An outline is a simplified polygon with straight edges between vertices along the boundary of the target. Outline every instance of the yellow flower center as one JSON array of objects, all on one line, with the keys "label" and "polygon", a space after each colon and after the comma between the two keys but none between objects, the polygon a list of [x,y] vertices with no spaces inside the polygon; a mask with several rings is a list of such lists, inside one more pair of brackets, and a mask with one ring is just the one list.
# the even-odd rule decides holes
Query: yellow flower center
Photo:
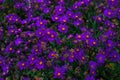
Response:
[{"label": "yellow flower center", "polygon": [[12,51],[14,49],[11,48],[8,50]]},{"label": "yellow flower center", "polygon": [[42,23],[44,22],[40,22],[40,25],[44,24]]},{"label": "yellow flower center", "polygon": [[59,71],[57,75],[60,76],[61,74]]},{"label": "yellow flower center", "polygon": [[0,61],[0,65],[2,62],[3,61]]},{"label": "yellow flower center", "polygon": [[65,20],[63,20],[63,22],[68,22]]},{"label": "yellow flower center", "polygon": [[89,35],[86,35],[86,38],[89,38]]},{"label": "yellow flower center", "polygon": [[42,65],[43,63],[44,62],[40,61],[39,64]]},{"label": "yellow flower center", "polygon": [[61,7],[59,10],[60,11],[62,11]]},{"label": "yellow flower center", "polygon": [[48,34],[50,34],[49,30],[47,33]]},{"label": "yellow flower center", "polygon": [[58,17],[55,17],[55,20],[58,20]]},{"label": "yellow flower center", "polygon": [[25,66],[25,63],[22,63],[22,66]]},{"label": "yellow flower center", "polygon": [[97,42],[93,42],[94,46],[96,43]]},{"label": "yellow flower center", "polygon": [[34,58],[31,59],[34,60]]},{"label": "yellow flower center", "polygon": [[111,15],[111,12],[108,12],[108,15]]},{"label": "yellow flower center", "polygon": [[62,28],[63,32],[65,29],[66,28]]},{"label": "yellow flower center", "polygon": [[54,38],[54,35],[51,35],[51,38]]},{"label": "yellow flower center", "polygon": [[78,38],[81,38],[80,34],[79,36],[78,34]]}]

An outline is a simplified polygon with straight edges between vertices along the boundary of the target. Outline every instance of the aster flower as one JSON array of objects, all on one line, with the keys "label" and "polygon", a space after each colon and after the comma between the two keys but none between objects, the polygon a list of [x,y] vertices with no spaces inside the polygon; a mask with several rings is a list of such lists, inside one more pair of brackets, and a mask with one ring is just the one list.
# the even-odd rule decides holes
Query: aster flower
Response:
[{"label": "aster flower", "polygon": [[17,64],[20,70],[23,70],[27,68],[28,67],[28,63],[25,61],[19,61]]},{"label": "aster flower", "polygon": [[40,29],[37,29],[36,32],[35,32],[37,37],[43,37],[44,35],[44,30]]},{"label": "aster flower", "polygon": [[106,58],[105,55],[101,54],[97,54],[96,57],[98,63],[101,64],[105,63]]},{"label": "aster flower", "polygon": [[52,51],[51,51],[48,56],[50,59],[56,59],[57,57],[57,56],[56,52]]},{"label": "aster flower", "polygon": [[58,22],[60,20],[60,16],[56,14],[57,15],[53,14],[55,15],[51,16],[52,21]]},{"label": "aster flower", "polygon": [[37,21],[36,22],[36,26],[41,28],[46,26],[47,24],[47,20],[39,20]]},{"label": "aster flower", "polygon": [[109,57],[111,61],[115,62],[120,60],[120,54],[116,51],[112,51],[110,55],[109,53]]},{"label": "aster flower", "polygon": [[33,46],[33,47],[31,51],[33,54],[41,54],[42,50],[42,48],[40,46],[37,45]]},{"label": "aster flower", "polygon": [[5,64],[5,60],[4,57],[0,56],[0,66],[3,66]]},{"label": "aster flower", "polygon": [[76,59],[76,57],[74,53],[70,53],[68,57],[68,61],[70,62],[74,62]]},{"label": "aster flower", "polygon": [[92,76],[96,76],[96,70],[90,69],[90,73]]},{"label": "aster flower", "polygon": [[82,38],[81,34],[77,34],[76,33],[75,38],[77,41],[81,41],[82,39]]},{"label": "aster flower", "polygon": [[51,8],[45,7],[47,8],[44,8],[43,12],[46,14],[49,14],[51,12]]},{"label": "aster flower", "polygon": [[93,70],[96,70],[97,68],[97,63],[94,61],[90,61],[89,64],[89,68]]},{"label": "aster flower", "polygon": [[21,44],[23,41],[23,39],[21,38],[17,38],[15,41],[15,45],[17,45],[17,46]]},{"label": "aster flower", "polygon": [[107,0],[109,6],[112,7],[118,6],[118,5],[120,2],[119,0]]},{"label": "aster flower", "polygon": [[4,3],[6,1],[4,0],[0,0],[0,4]]},{"label": "aster flower", "polygon": [[89,39],[87,40],[86,41],[89,46],[98,46],[98,41],[94,39]]},{"label": "aster flower", "polygon": [[62,15],[59,21],[61,22],[59,23],[68,23],[69,21],[69,19],[67,15],[63,15],[63,17]]},{"label": "aster flower", "polygon": [[6,47],[5,52],[8,53],[14,53],[15,51],[13,47],[14,46],[10,44]]},{"label": "aster flower", "polygon": [[103,16],[93,16],[93,19],[99,23],[103,22],[104,21],[102,17]]},{"label": "aster flower", "polygon": [[111,40],[107,40],[107,44],[106,44],[108,48],[109,48],[113,49],[116,45],[115,42],[114,42]]},{"label": "aster flower", "polygon": [[106,9],[104,12],[104,15],[109,18],[114,18],[116,16],[116,12],[110,9]]},{"label": "aster flower", "polygon": [[66,14],[70,19],[72,17],[73,13],[73,11],[72,10],[68,10],[67,12],[66,10]]},{"label": "aster flower", "polygon": [[65,1],[63,0],[58,0],[57,4],[58,3],[60,5],[64,5],[65,3]]},{"label": "aster flower", "polygon": [[87,75],[85,79],[86,80],[95,80],[94,76]]},{"label": "aster flower", "polygon": [[78,20],[76,21],[73,22],[73,23],[75,27],[82,26],[80,25],[84,22],[81,20],[82,21]]},{"label": "aster flower", "polygon": [[9,71],[10,67],[9,65],[5,65],[3,66],[2,67],[2,71],[3,71],[2,75],[6,75]]},{"label": "aster flower", "polygon": [[120,20],[120,8],[117,8],[117,12],[116,10],[117,14],[117,16]]},{"label": "aster flower", "polygon": [[64,24],[60,24],[59,26],[58,24],[58,30],[63,33],[67,33],[68,29],[68,26]]},{"label": "aster flower", "polygon": [[84,1],[86,6],[87,6],[91,3],[89,2],[92,2],[92,0],[82,0]]},{"label": "aster flower", "polygon": [[84,63],[86,63],[87,59],[86,55],[85,55],[83,51],[83,50],[76,53],[75,54],[76,59]]},{"label": "aster flower", "polygon": [[50,42],[55,41],[57,39],[58,35],[55,31],[49,29],[48,28],[45,32],[47,40]]},{"label": "aster flower", "polygon": [[15,25],[11,25],[9,26],[8,27],[8,33],[11,35],[16,34],[17,29]]},{"label": "aster flower", "polygon": [[39,70],[46,68],[45,67],[45,59],[44,58],[40,58],[36,60],[35,67]]},{"label": "aster flower", "polygon": [[77,2],[73,4],[72,7],[74,10],[78,10],[80,7],[81,6],[82,6],[81,2]]},{"label": "aster flower", "polygon": [[55,67],[54,70],[54,78],[57,78],[64,79],[65,73],[66,73],[66,69],[63,65],[63,67]]},{"label": "aster flower", "polygon": [[30,54],[28,57],[28,62],[31,64],[35,64],[37,59],[37,56],[34,54]]},{"label": "aster flower", "polygon": [[59,5],[55,7],[55,13],[58,14],[63,14],[65,10],[65,7],[61,5]]},{"label": "aster flower", "polygon": [[10,14],[6,16],[6,18],[9,24],[13,24],[21,21],[20,17],[18,15],[14,14]]},{"label": "aster flower", "polygon": [[15,3],[14,7],[17,9],[21,9],[23,8],[21,7],[26,5],[23,3],[18,2],[16,3]]},{"label": "aster flower", "polygon": [[74,13],[72,16],[72,18],[76,20],[77,19],[81,18],[82,14],[81,12],[76,12],[78,13]]}]

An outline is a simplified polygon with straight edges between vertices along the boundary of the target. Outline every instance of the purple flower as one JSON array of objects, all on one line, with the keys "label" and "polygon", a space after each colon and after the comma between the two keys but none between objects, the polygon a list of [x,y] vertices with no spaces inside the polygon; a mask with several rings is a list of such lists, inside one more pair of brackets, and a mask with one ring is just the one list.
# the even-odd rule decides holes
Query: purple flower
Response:
[{"label": "purple flower", "polygon": [[36,60],[35,68],[36,67],[39,71],[40,70],[45,68],[45,59],[44,58],[40,58]]},{"label": "purple flower", "polygon": [[55,13],[58,14],[63,14],[65,10],[65,7],[60,5],[59,5],[55,7]]},{"label": "purple flower", "polygon": [[96,70],[97,66],[97,63],[94,61],[90,61],[89,64],[89,68],[93,70]]},{"label": "purple flower", "polygon": [[41,54],[42,50],[42,49],[39,45],[35,45],[35,47],[34,45],[31,51],[33,54]]},{"label": "purple flower", "polygon": [[4,57],[0,56],[0,66],[3,66],[5,64],[5,60]]},{"label": "purple flower", "polygon": [[47,24],[47,20],[39,20],[37,21],[36,22],[36,26],[42,28],[44,28]]},{"label": "purple flower", "polygon": [[37,59],[36,55],[34,54],[30,54],[28,57],[28,62],[31,64],[35,64]]},{"label": "purple flower", "polygon": [[74,26],[76,27],[80,26],[83,22],[81,18],[81,21],[79,20],[73,22]]},{"label": "purple flower", "polygon": [[58,22],[60,20],[60,16],[58,15],[54,15],[51,17],[52,21]]},{"label": "purple flower", "polygon": [[43,37],[44,35],[44,30],[42,29],[37,29],[39,30],[35,30],[37,31],[35,32],[37,37]]},{"label": "purple flower", "polygon": [[74,53],[70,53],[68,57],[68,61],[70,62],[74,62],[76,59],[76,57]]},{"label": "purple flower", "polygon": [[105,63],[106,58],[105,55],[101,54],[97,54],[96,56],[97,62],[101,64]]},{"label": "purple flower", "polygon": [[85,79],[86,80],[95,80],[94,76],[87,75]]},{"label": "purple flower", "polygon": [[109,6],[112,7],[118,6],[120,2],[119,0],[107,0]]},{"label": "purple flower", "polygon": [[57,78],[64,79],[65,74],[67,69],[63,66],[64,67],[55,67],[54,70],[54,78]]},{"label": "purple flower", "polygon": [[104,12],[104,15],[109,18],[114,18],[116,16],[116,12],[110,9],[106,9]]},{"label": "purple flower", "polygon": [[77,20],[79,20],[80,17],[81,19],[82,13],[80,12],[76,13],[75,12],[72,16],[72,19]]},{"label": "purple flower", "polygon": [[57,31],[56,33],[54,30],[48,29],[45,31],[46,36],[45,36],[48,41],[51,42],[55,41],[58,37]]},{"label": "purple flower", "polygon": [[90,69],[90,73],[92,76],[96,76],[96,70],[92,69]]},{"label": "purple flower", "polygon": [[0,4],[4,3],[6,1],[4,0],[0,0]]},{"label": "purple flower", "polygon": [[17,38],[15,41],[15,45],[17,45],[17,46],[21,44],[23,41],[23,39],[21,38]]},{"label": "purple flower", "polygon": [[8,33],[11,35],[16,34],[17,29],[15,25],[11,25],[9,26],[8,27]]},{"label": "purple flower", "polygon": [[21,21],[20,17],[16,14],[10,14],[6,16],[6,18],[9,24],[12,24],[17,23]]},{"label": "purple flower", "polygon": [[117,16],[120,20],[120,8],[118,8],[117,11]]},{"label": "purple flower", "polygon": [[93,19],[99,23],[103,22],[103,18],[100,16],[93,16]]},{"label": "purple flower", "polygon": [[63,17],[62,15],[59,21],[61,22],[59,23],[68,23],[69,21],[69,19],[67,15],[63,15]]},{"label": "purple flower", "polygon": [[109,53],[109,57],[111,61],[115,62],[120,60],[120,54],[116,51],[112,51],[110,55]]},{"label": "purple flower", "polygon": [[9,70],[10,66],[9,65],[5,65],[3,66],[2,67],[2,71],[3,71],[2,75],[5,75],[9,72],[10,68]]},{"label": "purple flower", "polygon": [[116,46],[115,42],[111,41],[113,40],[108,40],[106,44],[107,47],[112,49]]},{"label": "purple flower", "polygon": [[59,26],[58,24],[58,30],[63,33],[67,33],[68,29],[68,26],[64,24],[60,24]]},{"label": "purple flower", "polygon": [[90,39],[86,40],[86,41],[89,46],[97,46],[98,44],[97,40],[93,39]]},{"label": "purple flower", "polygon": [[19,61],[17,64],[20,70],[26,69],[28,66],[28,62],[24,61]]},{"label": "purple flower", "polygon": [[66,10],[66,14],[70,19],[72,17],[73,13],[73,11],[72,10],[68,10],[67,12]]},{"label": "purple flower", "polygon": [[45,14],[49,14],[51,10],[52,9],[47,7],[46,8],[45,7],[43,11]]},{"label": "purple flower", "polygon": [[50,59],[54,59],[57,58],[56,52],[52,51],[51,51],[48,56]]},{"label": "purple flower", "polygon": [[5,52],[8,53],[14,53],[15,51],[13,47],[14,46],[10,44],[6,47]]}]

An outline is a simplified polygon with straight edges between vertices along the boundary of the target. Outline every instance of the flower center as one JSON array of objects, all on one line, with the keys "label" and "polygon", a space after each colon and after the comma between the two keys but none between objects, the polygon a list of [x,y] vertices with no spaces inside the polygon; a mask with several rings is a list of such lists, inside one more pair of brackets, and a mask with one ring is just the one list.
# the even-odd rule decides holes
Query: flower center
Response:
[{"label": "flower center", "polygon": [[61,74],[59,71],[57,75],[60,76]]},{"label": "flower center", "polygon": [[42,23],[44,22],[40,22],[40,25],[44,24]]},{"label": "flower center", "polygon": [[22,63],[22,66],[25,66],[25,63]]},{"label": "flower center", "polygon": [[40,61],[39,64],[42,65],[43,63],[44,62]]}]

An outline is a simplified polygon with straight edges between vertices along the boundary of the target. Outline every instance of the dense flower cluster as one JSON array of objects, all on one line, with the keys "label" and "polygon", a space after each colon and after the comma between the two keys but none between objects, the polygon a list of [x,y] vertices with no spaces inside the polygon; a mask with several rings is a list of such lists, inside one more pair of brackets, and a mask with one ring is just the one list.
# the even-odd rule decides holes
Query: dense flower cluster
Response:
[{"label": "dense flower cluster", "polygon": [[63,80],[120,80],[120,22],[120,0],[0,0],[0,80],[54,80],[58,79]]}]

